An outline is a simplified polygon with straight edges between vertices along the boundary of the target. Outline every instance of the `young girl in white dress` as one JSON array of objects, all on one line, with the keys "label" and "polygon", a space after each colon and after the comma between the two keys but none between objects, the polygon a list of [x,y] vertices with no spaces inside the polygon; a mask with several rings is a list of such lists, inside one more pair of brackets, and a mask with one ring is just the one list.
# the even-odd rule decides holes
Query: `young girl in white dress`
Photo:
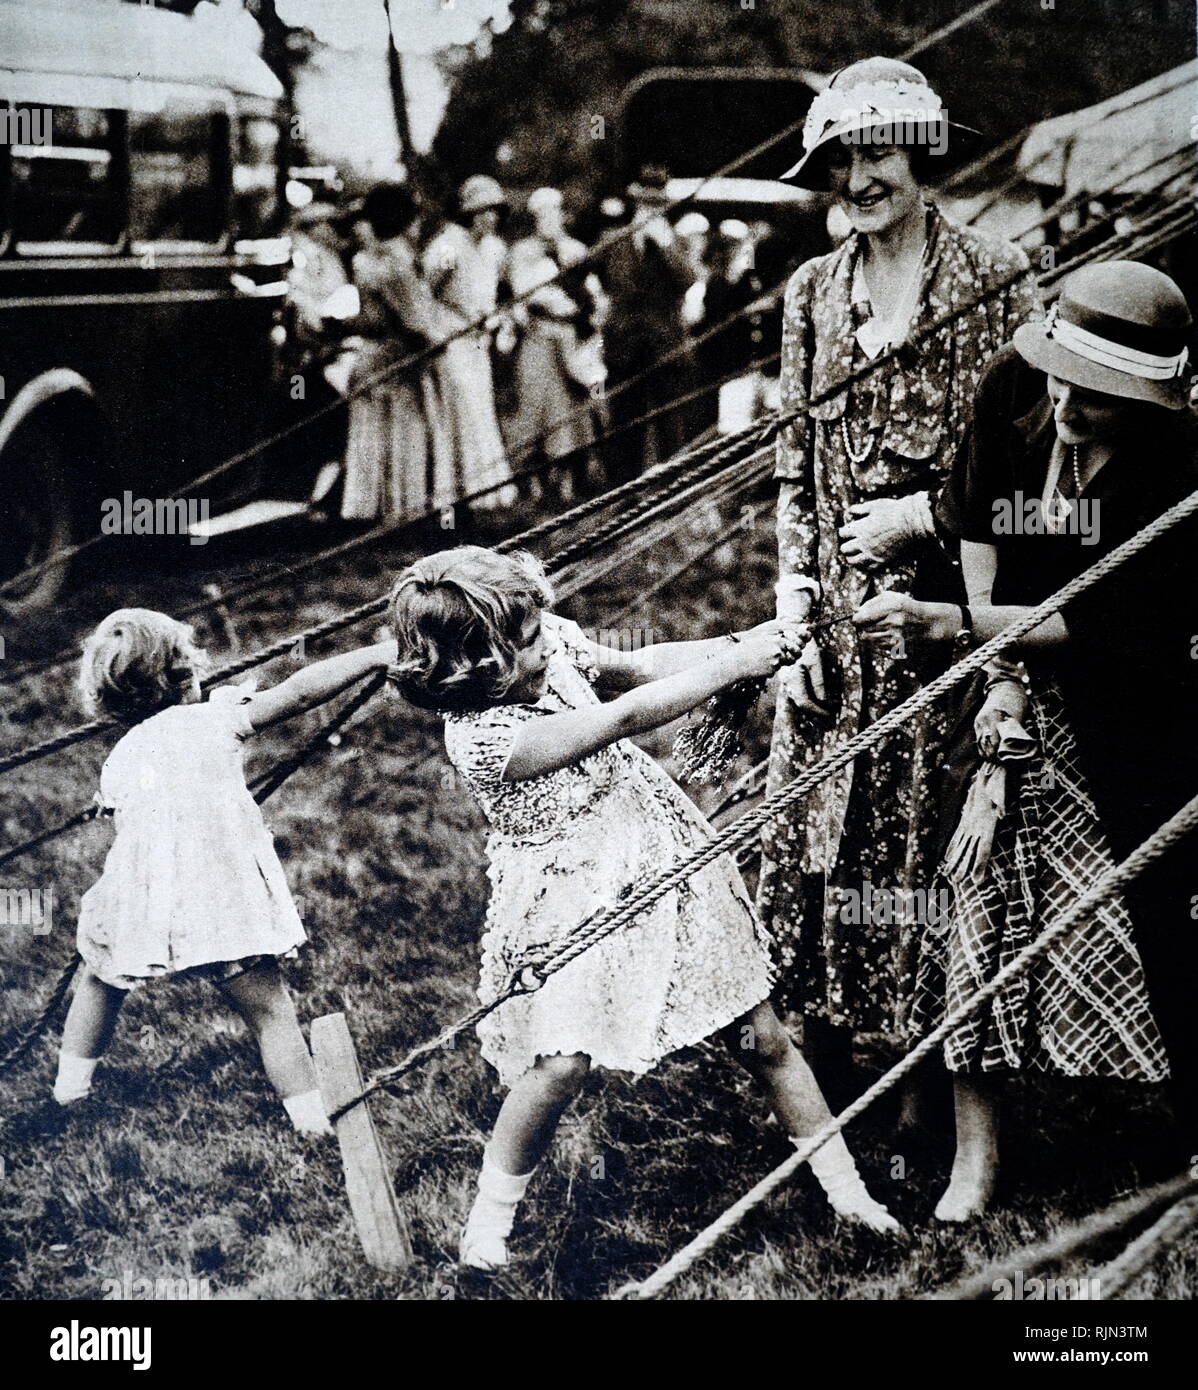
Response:
[{"label": "young girl in white dress", "polygon": [[209,978],[241,1015],[259,1044],[265,1070],[297,1131],[330,1132],[311,1060],[277,962],[306,939],[268,829],[246,786],[242,764],[245,741],[256,731],[319,705],[392,659],[395,646],[389,641],[312,664],[271,689],[255,693],[248,687],[221,687],[204,702],[199,682],[207,664],[190,627],[150,609],[121,609],[106,618],[85,644],[80,681],[87,706],[130,726],[102,766],[100,800],[115,811],[115,837],[101,877],[83,896],[76,940],[83,964],[64,1030],[53,1096],[63,1105],[88,1095],[96,1063],[109,1044],[125,995],[156,976],[188,972]]},{"label": "young girl in white dress", "polygon": [[[674,720],[735,680],[765,676],[798,654],[806,634],[773,621],[730,639],[658,644],[630,654],[591,644],[576,625],[549,612],[553,594],[537,561],[468,546],[427,557],[408,568],[394,586],[390,609],[399,652],[393,677],[408,700],[446,714],[446,750],[488,818],[491,897],[482,944],[480,999],[494,998],[528,952],[548,953],[572,927],[710,838],[713,829],[656,763],[627,739]],[[484,1156],[477,1194],[462,1236],[460,1258],[469,1266],[490,1270],[508,1264],[507,1238],[530,1176],[592,1063],[636,1074],[716,1031],[763,1087],[778,1118],[796,1140],[814,1132],[829,1116],[819,1086],[771,1008],[769,946],[732,859],[723,855],[625,927],[583,953],[533,993],[510,999],[478,1025],[482,1051],[509,1090]],[[839,1135],[810,1160],[834,1210],[883,1232],[898,1224],[868,1193]],[[597,698],[591,681],[627,691],[606,705]]]}]

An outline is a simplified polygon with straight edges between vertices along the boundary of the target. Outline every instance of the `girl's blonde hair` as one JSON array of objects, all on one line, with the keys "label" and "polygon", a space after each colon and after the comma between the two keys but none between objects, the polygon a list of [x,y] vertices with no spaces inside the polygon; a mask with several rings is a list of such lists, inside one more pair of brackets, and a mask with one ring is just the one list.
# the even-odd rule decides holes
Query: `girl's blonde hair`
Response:
[{"label": "girl's blonde hair", "polygon": [[390,677],[403,696],[415,705],[440,712],[476,712],[501,702],[513,684],[521,631],[529,616],[552,605],[553,593],[540,562],[526,552],[503,554],[477,546],[462,546],[423,558],[407,568],[396,581],[389,600],[391,622],[399,653]]},{"label": "girl's blonde hair", "polygon": [[208,665],[206,654],[195,645],[193,628],[152,609],[130,608],[117,610],[102,621],[84,645],[79,682],[85,705],[91,713],[105,713],[125,723],[134,724],[180,702],[192,686],[195,676],[204,672]]}]

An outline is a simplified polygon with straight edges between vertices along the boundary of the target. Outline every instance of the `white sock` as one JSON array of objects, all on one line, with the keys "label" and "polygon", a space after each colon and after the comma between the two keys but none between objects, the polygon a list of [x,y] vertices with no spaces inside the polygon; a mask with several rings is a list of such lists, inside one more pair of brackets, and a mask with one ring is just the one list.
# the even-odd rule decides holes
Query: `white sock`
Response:
[{"label": "white sock", "polygon": [[98,1059],[75,1056],[64,1052],[59,1055],[57,1075],[53,1090],[54,1099],[60,1104],[64,1105],[83,1099],[90,1093],[92,1078]]},{"label": "white sock", "polygon": [[313,1090],[308,1092],[283,1098],[282,1102],[297,1132],[312,1134],[333,1134],[333,1130],[320,1091]]},{"label": "white sock", "polygon": [[[835,1198],[852,1194],[859,1195],[867,1192],[842,1134],[838,1133],[829,1140],[808,1160],[810,1168],[828,1197]],[[797,1147],[806,1141],[792,1136],[792,1141]]]},{"label": "white sock", "polygon": [[462,1256],[465,1262],[481,1267],[499,1267],[507,1262],[506,1241],[511,1231],[517,1207],[524,1196],[533,1172],[515,1176],[502,1170],[493,1162],[488,1151],[484,1151],[482,1167],[479,1175],[477,1194],[467,1220],[462,1239]]}]

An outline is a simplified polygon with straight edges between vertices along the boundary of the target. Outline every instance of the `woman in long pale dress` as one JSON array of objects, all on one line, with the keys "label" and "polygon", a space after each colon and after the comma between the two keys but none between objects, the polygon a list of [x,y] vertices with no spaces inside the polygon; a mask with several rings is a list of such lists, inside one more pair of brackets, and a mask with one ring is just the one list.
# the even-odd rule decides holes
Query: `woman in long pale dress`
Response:
[{"label": "woman in long pale dress", "polygon": [[[808,154],[786,177],[810,187],[830,187],[855,230],[835,252],[806,262],[792,277],[785,296],[781,389],[784,409],[803,407],[891,346],[907,343],[888,366],[813,406],[780,437],[777,454],[780,616],[831,616],[884,589],[908,592],[939,561],[929,505],[942,484],[966,425],[973,394],[985,364],[1035,308],[1034,286],[1024,253],[1008,243],[952,224],[924,199],[922,183],[936,163],[931,135],[949,133],[939,99],[916,69],[887,59],[869,59],[844,70],[812,106],[804,136]],[[809,1040],[847,1093],[851,1031],[892,1031],[900,1024],[910,976],[909,943],[888,923],[842,921],[843,894],[862,895],[864,885],[903,890],[928,881],[934,794],[931,775],[943,733],[934,715],[905,737],[890,738],[771,823],[765,831],[758,908],[780,945],[793,1000],[815,1023]],[[768,778],[772,792],[917,689],[922,673],[879,649],[862,649],[851,626],[832,625],[780,683]],[[924,143],[913,148],[873,142],[895,109],[922,111]],[[920,342],[908,342],[956,306],[977,305]],[[943,587],[953,581],[950,571],[935,576]]]},{"label": "woman in long pale dress", "polygon": [[603,384],[602,368],[598,361],[589,399],[587,386],[572,377],[567,366],[583,341],[578,325],[589,320],[597,307],[598,279],[584,274],[585,245],[565,232],[560,190],[546,187],[535,190],[527,203],[535,222],[533,234],[514,243],[508,256],[508,276],[522,329],[514,363],[515,416],[507,425],[508,440],[517,459],[540,456],[551,459],[577,456],[576,483],[584,480],[590,447],[596,440],[602,417],[596,390]]},{"label": "woman in long pale dress", "polygon": [[379,243],[355,255],[353,269],[362,309],[353,327],[363,342],[348,382],[350,400],[342,515],[347,521],[420,515],[428,509],[434,495],[432,481],[450,473],[453,457],[452,438],[434,370],[429,364],[392,371],[387,370],[458,330],[465,320],[435,299],[421,277],[410,236],[417,217],[416,203],[405,186],[380,184],[366,198],[364,215]]},{"label": "woman in long pale dress", "polygon": [[[433,489],[440,505],[448,505],[462,497],[510,478],[511,472],[496,415],[491,360],[491,333],[482,328],[448,342],[433,364],[447,413],[454,449],[451,469],[437,471]],[[486,258],[467,230],[456,223],[447,222],[425,248],[422,264],[430,289],[439,302],[469,325],[495,310],[493,275]],[[481,507],[508,505],[515,499],[515,488],[509,484],[481,496],[474,505]]]}]

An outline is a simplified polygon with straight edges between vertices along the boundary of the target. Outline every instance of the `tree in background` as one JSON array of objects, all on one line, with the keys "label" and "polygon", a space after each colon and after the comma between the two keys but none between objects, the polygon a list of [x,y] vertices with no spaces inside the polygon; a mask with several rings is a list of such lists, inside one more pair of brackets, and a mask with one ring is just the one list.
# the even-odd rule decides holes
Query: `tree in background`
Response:
[{"label": "tree in background", "polygon": [[[512,24],[504,33],[446,55],[445,68],[453,90],[432,154],[451,185],[472,172],[493,172],[515,189],[551,182],[564,189],[575,207],[591,203],[618,180],[610,157],[612,124],[622,90],[637,75],[656,66],[791,66],[827,73],[872,53],[897,54],[968,9],[970,0],[835,0],[818,5],[806,0],[512,0]],[[1041,119],[1093,103],[1193,57],[1195,36],[1191,0],[1006,0],[982,19],[961,29],[917,61],[943,96],[954,119],[977,126],[993,145]]]}]

